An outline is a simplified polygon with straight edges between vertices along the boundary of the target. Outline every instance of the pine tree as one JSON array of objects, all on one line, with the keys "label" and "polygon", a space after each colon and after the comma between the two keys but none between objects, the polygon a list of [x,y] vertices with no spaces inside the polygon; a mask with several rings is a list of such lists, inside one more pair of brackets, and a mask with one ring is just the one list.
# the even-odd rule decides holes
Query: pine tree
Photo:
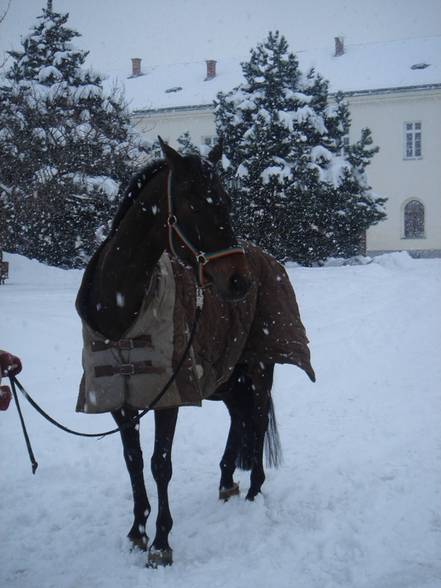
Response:
[{"label": "pine tree", "polygon": [[80,34],[67,26],[68,14],[53,13],[50,5],[42,13],[28,36],[23,40],[21,50],[9,52],[13,60],[0,90],[0,146],[3,156],[0,163],[0,191],[6,215],[6,225],[3,229],[6,239],[5,249],[32,257],[49,264],[65,267],[81,267],[96,247],[97,235],[103,232],[117,205],[117,196],[120,184],[128,180],[144,150],[130,126],[129,117],[122,93],[116,89],[107,94],[103,91],[103,77],[84,66],[88,52],[76,49],[71,42]]},{"label": "pine tree", "polygon": [[180,135],[177,139],[178,147],[178,151],[184,155],[189,155],[191,154],[196,155],[200,155],[200,149],[192,142],[190,132],[186,131]]},{"label": "pine tree", "polygon": [[297,58],[289,51],[286,39],[277,32],[270,32],[265,42],[252,49],[250,60],[242,64],[245,82],[226,94],[219,93],[215,110],[217,132],[223,139],[226,158],[225,177],[233,191],[236,228],[241,235],[265,248],[282,261],[292,259],[308,265],[332,255],[350,255],[357,252],[360,236],[369,226],[384,218],[382,207],[384,200],[374,198],[367,184],[365,170],[377,148],[371,148],[372,139],[368,130],[363,131],[362,140],[347,148],[344,141],[350,130],[350,118],[348,106],[341,95],[337,95],[334,106],[330,104],[328,82],[312,70],[305,75],[300,71]]}]

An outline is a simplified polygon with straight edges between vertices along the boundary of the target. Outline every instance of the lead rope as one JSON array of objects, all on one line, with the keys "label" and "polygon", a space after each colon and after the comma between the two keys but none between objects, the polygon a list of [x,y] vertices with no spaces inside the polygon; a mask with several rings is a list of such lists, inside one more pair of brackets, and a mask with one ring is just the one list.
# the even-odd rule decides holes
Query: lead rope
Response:
[{"label": "lead rope", "polygon": [[155,407],[175,380],[181,368],[188,356],[197,328],[200,317],[202,313],[203,303],[203,290],[197,287],[196,294],[196,310],[194,324],[188,342],[181,358],[175,370],[167,382],[148,407],[120,427],[100,433],[85,433],[73,430],[65,426],[57,421],[44,411],[35,401],[24,388],[15,376],[9,376],[12,390],[19,415],[25,440],[32,466],[32,473],[35,474],[38,464],[35,459],[29,437],[26,428],[18,399],[16,386],[36,411],[53,425],[67,433],[78,436],[93,438],[102,438],[116,433],[121,432],[134,426],[150,411]]},{"label": "lead rope", "polygon": [[38,467],[38,463],[35,458],[30,441],[25,424],[17,394],[15,387],[15,383],[16,379],[14,375],[9,377],[14,398],[17,409],[19,416],[25,441],[32,467],[32,472],[34,475]]}]

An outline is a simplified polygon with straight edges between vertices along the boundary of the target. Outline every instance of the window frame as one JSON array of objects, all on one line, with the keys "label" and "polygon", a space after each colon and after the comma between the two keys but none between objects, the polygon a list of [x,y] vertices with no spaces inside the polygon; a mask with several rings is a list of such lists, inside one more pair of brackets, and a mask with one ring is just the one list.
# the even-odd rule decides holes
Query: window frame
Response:
[{"label": "window frame", "polygon": [[343,135],[341,139],[341,146],[339,152],[340,156],[345,156],[348,154],[350,146],[350,137],[348,133],[344,135]]},{"label": "window frame", "polygon": [[213,148],[217,143],[218,139],[217,135],[204,135],[202,136],[201,137],[201,145],[203,145],[209,148]]},{"label": "window frame", "polygon": [[[422,121],[420,120],[406,121],[403,124],[403,160],[419,160],[423,158],[422,125]],[[408,154],[409,136],[411,139],[410,143],[411,149],[411,155]],[[416,154],[417,148],[419,149],[419,155]],[[410,124],[412,128],[408,128]]]},{"label": "window frame", "polygon": [[[420,198],[413,197],[408,199],[403,203],[401,216],[402,220],[402,239],[412,241],[422,239],[426,239],[426,207]],[[406,210],[409,205],[414,202],[418,203],[422,208],[422,230],[421,234],[414,236],[406,235]]]}]

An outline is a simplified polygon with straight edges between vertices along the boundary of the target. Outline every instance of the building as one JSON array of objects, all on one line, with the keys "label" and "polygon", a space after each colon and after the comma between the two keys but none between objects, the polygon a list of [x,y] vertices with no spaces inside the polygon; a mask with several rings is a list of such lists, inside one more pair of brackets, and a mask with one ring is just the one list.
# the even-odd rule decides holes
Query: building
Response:
[{"label": "building", "polygon": [[[313,67],[330,82],[330,92],[343,91],[349,102],[352,120],[351,139],[358,140],[362,127],[370,127],[375,142],[381,149],[368,170],[369,183],[377,194],[387,197],[387,219],[367,232],[367,252],[373,254],[388,251],[406,250],[415,256],[441,256],[441,36],[379,43],[345,46],[343,38],[336,38],[332,49],[296,53],[303,71]],[[125,80],[126,92],[132,112],[132,121],[144,135],[153,141],[158,134],[173,145],[181,134],[188,131],[194,143],[210,145],[216,140],[213,111],[213,101],[219,91],[228,91],[243,81],[239,60],[224,60],[176,64],[151,68],[142,65],[140,58],[133,58],[131,75]]]}]

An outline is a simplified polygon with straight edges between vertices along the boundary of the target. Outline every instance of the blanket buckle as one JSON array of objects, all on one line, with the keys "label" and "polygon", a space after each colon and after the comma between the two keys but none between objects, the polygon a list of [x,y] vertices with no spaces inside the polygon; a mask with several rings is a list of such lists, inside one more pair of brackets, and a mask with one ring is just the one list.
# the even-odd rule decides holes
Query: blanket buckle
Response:
[{"label": "blanket buckle", "polygon": [[196,287],[196,307],[201,310],[203,308],[204,300],[204,292],[202,287],[198,285]]},{"label": "blanket buckle", "polygon": [[127,364],[120,364],[118,372],[122,375],[128,376],[135,375],[136,371],[135,370],[135,366],[132,362]]}]

